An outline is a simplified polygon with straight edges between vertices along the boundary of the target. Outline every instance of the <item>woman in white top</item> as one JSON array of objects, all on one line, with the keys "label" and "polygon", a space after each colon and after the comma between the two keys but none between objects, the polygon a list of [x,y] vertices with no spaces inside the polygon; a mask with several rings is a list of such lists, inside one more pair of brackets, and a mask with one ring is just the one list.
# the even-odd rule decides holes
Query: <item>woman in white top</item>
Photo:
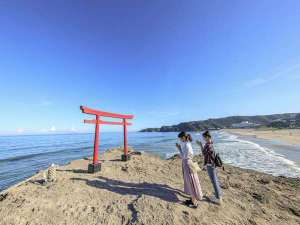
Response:
[{"label": "woman in white top", "polygon": [[184,192],[191,197],[191,199],[186,201],[186,203],[189,207],[196,208],[197,208],[197,201],[202,199],[203,196],[198,176],[197,172],[193,171],[190,167],[188,163],[189,160],[192,160],[193,156],[193,149],[191,144],[192,140],[191,135],[184,132],[180,132],[182,133],[179,133],[178,138],[180,138],[180,143],[177,143],[176,145],[180,153],[182,160],[182,169],[184,181]]}]

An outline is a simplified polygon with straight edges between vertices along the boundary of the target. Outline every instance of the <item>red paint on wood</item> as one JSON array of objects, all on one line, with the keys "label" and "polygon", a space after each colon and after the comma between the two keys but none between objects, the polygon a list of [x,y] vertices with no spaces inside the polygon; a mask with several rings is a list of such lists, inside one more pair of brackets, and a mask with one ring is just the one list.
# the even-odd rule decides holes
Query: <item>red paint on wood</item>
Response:
[{"label": "red paint on wood", "polygon": [[[124,122],[119,122],[109,121],[105,121],[99,120],[98,122],[99,124],[112,125],[124,125]],[[96,124],[96,120],[84,120],[84,123],[91,124]],[[126,122],[126,125],[133,125],[130,123]]]},{"label": "red paint on wood", "polygon": [[124,155],[127,155],[128,154],[127,143],[127,132],[126,119],[123,119],[123,125],[124,123],[123,127],[124,139]]},{"label": "red paint on wood", "polygon": [[[126,119],[133,119],[133,115],[124,115],[120,114],[101,111],[92,109],[84,106],[80,106],[81,111],[86,114],[95,115],[97,119],[93,120],[84,120],[84,123],[93,124],[95,124],[95,129],[94,148],[93,159],[93,163],[95,166],[98,162],[99,141],[100,129],[100,124],[109,125],[123,125],[124,145],[124,153],[125,157],[128,153],[127,138],[127,126],[132,124],[126,121]],[[122,122],[107,121],[103,121],[99,118],[102,117],[100,116],[107,117],[122,119]]]},{"label": "red paint on wood", "polygon": [[[99,138],[99,125],[100,127],[99,123],[96,123],[95,130],[94,146],[93,159],[93,163],[95,166],[98,162],[98,154]],[[97,114],[96,119],[96,121],[99,121],[99,117]]]},{"label": "red paint on wood", "polygon": [[114,118],[127,119],[133,119],[133,115],[125,115],[114,113],[107,112],[96,110],[83,106],[81,106],[80,109],[81,109],[83,113],[95,115],[101,116]]}]

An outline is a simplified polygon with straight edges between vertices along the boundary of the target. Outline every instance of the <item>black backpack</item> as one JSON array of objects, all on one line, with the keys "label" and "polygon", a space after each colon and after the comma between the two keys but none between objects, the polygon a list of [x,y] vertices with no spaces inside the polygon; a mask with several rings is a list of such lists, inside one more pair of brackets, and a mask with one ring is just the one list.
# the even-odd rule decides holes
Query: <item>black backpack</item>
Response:
[{"label": "black backpack", "polygon": [[223,170],[225,170],[223,163],[223,162],[220,157],[219,153],[216,153],[213,147],[213,153],[214,151],[213,156],[213,160],[215,167],[222,167]]},{"label": "black backpack", "polygon": [[219,153],[216,153],[214,159],[214,163],[216,167],[223,167],[223,163],[219,155]]}]

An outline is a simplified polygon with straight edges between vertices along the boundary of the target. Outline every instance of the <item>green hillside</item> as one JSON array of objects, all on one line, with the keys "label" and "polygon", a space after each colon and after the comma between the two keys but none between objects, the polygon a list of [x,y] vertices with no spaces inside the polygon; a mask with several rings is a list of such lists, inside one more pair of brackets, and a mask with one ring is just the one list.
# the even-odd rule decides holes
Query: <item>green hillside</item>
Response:
[{"label": "green hillside", "polygon": [[291,128],[300,127],[300,113],[286,113],[284,114],[263,115],[253,116],[233,116],[222,118],[209,119],[205,120],[197,121],[186,122],[180,123],[176,125],[167,126],[163,126],[159,128],[147,128],[140,131],[142,132],[167,132],[190,131],[198,131],[210,129],[238,128],[238,126],[242,123],[247,121],[249,123],[249,127],[259,127],[264,126],[278,128]]}]

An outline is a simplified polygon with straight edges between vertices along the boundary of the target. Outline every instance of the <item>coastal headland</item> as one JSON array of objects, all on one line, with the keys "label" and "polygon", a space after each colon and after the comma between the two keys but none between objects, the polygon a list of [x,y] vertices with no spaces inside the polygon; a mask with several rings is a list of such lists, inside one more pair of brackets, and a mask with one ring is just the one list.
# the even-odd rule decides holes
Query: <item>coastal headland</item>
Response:
[{"label": "coastal headland", "polygon": [[[293,178],[277,177],[253,171],[225,165],[225,171],[221,170],[218,171],[223,194],[223,202],[220,206],[213,204],[206,200],[201,201],[197,209],[188,208],[182,202],[187,199],[183,191],[183,183],[181,167],[181,160],[178,156],[174,156],[166,161],[147,153],[133,154],[131,160],[126,162],[120,161],[122,149],[111,149],[101,155],[102,171],[94,174],[86,174],[87,166],[91,159],[81,159],[73,161],[66,165],[57,167],[55,182],[44,184],[40,182],[45,171],[41,171],[29,179],[2,192],[0,196],[0,225],[13,224],[19,225],[64,224],[104,224],[108,225],[143,224],[147,225],[174,224],[182,225],[186,224],[219,225],[278,225],[284,224],[295,225],[300,224],[300,179]],[[199,178],[205,195],[211,194],[212,190],[211,184],[205,171],[199,171]],[[202,164],[201,156],[196,156],[194,160]]]},{"label": "coastal headland", "polygon": [[139,131],[141,132],[169,132],[190,131],[194,131],[196,132],[206,130],[213,130],[226,129],[235,128],[233,129],[242,128],[262,128],[275,129],[300,128],[300,113],[286,113],[282,114],[263,115],[251,116],[232,116],[220,118],[215,118],[203,120],[184,122],[174,125],[162,126],[159,128],[146,128]]}]

